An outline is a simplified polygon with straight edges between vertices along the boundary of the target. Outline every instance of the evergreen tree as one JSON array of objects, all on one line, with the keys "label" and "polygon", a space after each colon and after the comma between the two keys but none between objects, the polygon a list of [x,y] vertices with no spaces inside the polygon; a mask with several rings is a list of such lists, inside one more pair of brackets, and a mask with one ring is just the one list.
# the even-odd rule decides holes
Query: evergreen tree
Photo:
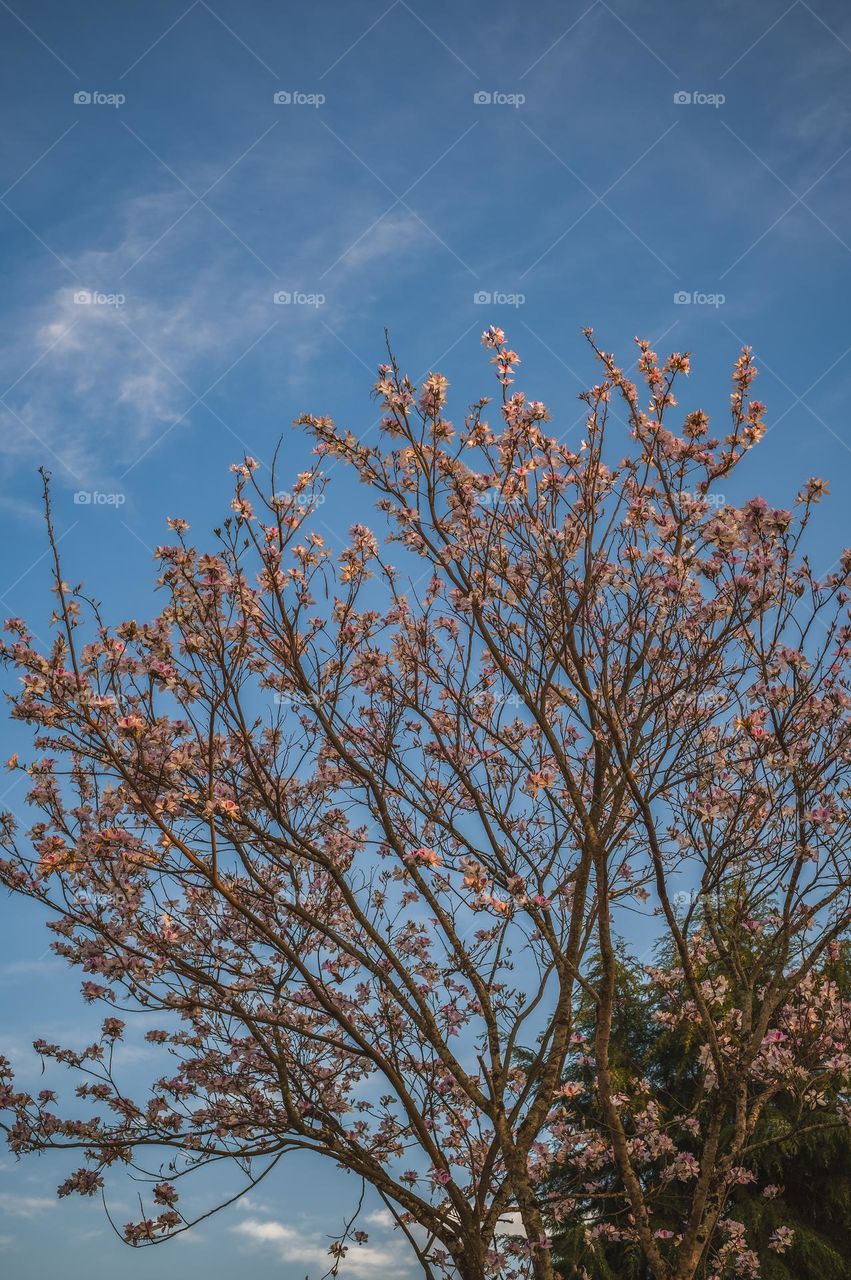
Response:
[{"label": "evergreen tree", "polygon": [[[735,1187],[724,1214],[744,1224],[749,1244],[761,1262],[761,1280],[847,1280],[851,1272],[851,1129],[839,1121],[834,1127],[798,1117],[794,1100],[785,1095],[776,1097],[763,1113],[754,1135],[748,1171],[754,1178]],[[619,958],[612,1047],[618,1075],[625,1079],[642,1073],[662,1100],[676,1098],[680,1107],[697,1106],[700,1083],[697,1037],[681,1028],[673,1030],[653,1018],[658,1009],[657,989],[647,982],[645,972],[621,950]],[[551,1206],[557,1215],[559,1202],[572,1201],[582,1212],[571,1212],[562,1229],[554,1229],[554,1261],[565,1280],[650,1280],[649,1264],[636,1243],[607,1238],[606,1232],[626,1222],[628,1211],[619,1178],[612,1175],[586,1184],[557,1164],[547,1185]],[[845,992],[851,985],[851,944],[835,949],[826,968]],[[580,1052],[573,1060],[566,1082],[589,1085],[593,1082],[593,1063]],[[570,1106],[585,1106],[590,1127],[600,1125],[593,1088],[587,1088]],[[674,1182],[668,1191],[671,1228],[680,1219],[686,1192]],[[578,1030],[591,1041],[596,1013],[591,998],[584,1000]],[[776,1253],[769,1243],[779,1228],[792,1229],[792,1241],[784,1253]],[[711,1270],[704,1265],[698,1280],[709,1280]],[[594,985],[596,961],[589,977]]]}]

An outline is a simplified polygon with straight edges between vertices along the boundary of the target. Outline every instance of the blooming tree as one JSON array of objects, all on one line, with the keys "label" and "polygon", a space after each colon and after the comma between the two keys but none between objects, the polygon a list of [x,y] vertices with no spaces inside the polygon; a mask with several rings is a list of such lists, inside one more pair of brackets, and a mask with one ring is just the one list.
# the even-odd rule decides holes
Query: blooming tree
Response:
[{"label": "blooming tree", "polygon": [[[789,1096],[803,1125],[842,1124],[851,1058],[844,1042],[848,1007],[825,962],[849,926],[849,553],[817,579],[800,545],[824,484],[810,480],[789,512],[755,499],[740,507],[718,501],[718,488],[765,431],[750,351],[738,357],[728,432],[715,440],[700,410],[673,426],[675,381],[688,373],[689,357],[638,347],[642,392],[588,334],[602,378],[585,396],[585,439],[575,448],[547,430],[547,408],[512,389],[518,358],[498,328],[485,332],[501,391],[495,423],[479,399],[457,429],[444,416],[447,380],[434,373],[416,388],[391,360],[378,371],[383,440],[371,446],[319,416],[298,420],[315,438],[315,465],[285,494],[247,457],[214,554],[193,549],[183,519],[169,521],[175,540],[157,550],[165,606],[154,620],[109,626],[94,603],[63,580],[46,490],[57,599],[53,645],[44,653],[18,618],[3,652],[22,674],[13,714],[35,728],[38,757],[24,765],[40,820],[23,834],[4,818],[4,884],[50,908],[55,951],[85,972],[84,999],[113,1006],[96,1043],[78,1050],[38,1041],[38,1052],[78,1072],[79,1115],[19,1088],[4,1063],[0,1095],[12,1151],[79,1147],[85,1163],[59,1189],[93,1195],[114,1163],[150,1171],[154,1210],[124,1228],[128,1243],[151,1244],[193,1225],[181,1210],[178,1187],[196,1168],[232,1156],[250,1188],[291,1151],[316,1151],[369,1184],[390,1210],[427,1276],[553,1278],[552,1223],[582,1214],[581,1197],[554,1202],[546,1189],[554,1158],[584,1178],[583,1194],[614,1170],[623,1207],[618,1231],[640,1249],[656,1280],[758,1275],[745,1227],[725,1213],[732,1189],[747,1179],[759,1117],[772,1098]],[[701,1087],[685,1109],[654,1087],[654,1078],[620,1070],[611,1044],[619,949],[643,914],[665,938],[674,962],[650,970],[661,1016],[696,1037]],[[357,524],[339,554],[317,532],[313,512],[334,461],[345,461],[375,493],[385,538]],[[119,1076],[124,1010],[137,1011],[168,1065],[144,1098],[130,1099]],[[566,1069],[579,1057],[590,1068],[594,1121]],[[366,1237],[354,1218],[332,1247],[332,1269]],[[597,1010],[587,1040],[575,1019],[580,999]],[[664,1188],[683,1187],[673,1228]]]}]

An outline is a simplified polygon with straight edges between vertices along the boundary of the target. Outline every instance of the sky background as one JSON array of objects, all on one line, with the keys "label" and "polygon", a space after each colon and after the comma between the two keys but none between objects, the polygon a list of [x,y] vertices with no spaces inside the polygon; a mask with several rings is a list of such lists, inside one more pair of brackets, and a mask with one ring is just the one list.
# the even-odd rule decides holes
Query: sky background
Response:
[{"label": "sky background", "polygon": [[[756,348],[770,432],[729,489],[731,501],[758,492],[785,506],[807,475],[827,477],[833,497],[819,509],[813,564],[826,571],[849,539],[851,344],[851,14],[843,0],[727,2],[644,0],[472,4],[469,0],[317,0],[309,6],[253,0],[124,0],[120,3],[0,0],[0,251],[4,284],[0,320],[0,605],[43,632],[51,603],[37,466],[51,470],[66,578],[85,580],[112,620],[153,613],[151,548],[164,538],[165,516],[183,514],[202,544],[230,502],[229,465],[248,451],[265,464],[282,436],[283,476],[307,465],[308,444],[290,425],[301,411],[328,413],[363,437],[376,423],[369,392],[388,327],[399,362],[415,378],[434,368],[450,377],[455,415],[495,384],[478,336],[489,323],[501,324],[524,360],[518,385],[550,406],[556,435],[581,439],[580,391],[597,377],[580,332],[587,325],[629,365],[634,334],[694,355],[689,402],[724,422],[732,361],[744,341]],[[0,1154],[0,1272],[10,1280],[95,1280],[121,1272],[137,1280],[170,1280],[195,1269],[216,1280],[244,1271],[255,1280],[317,1280],[325,1268],[325,1233],[340,1222],[358,1190],[334,1170],[303,1159],[281,1169],[252,1197],[178,1242],[133,1253],[112,1236],[98,1203],[54,1200],[66,1163],[58,1156],[16,1164]],[[47,936],[35,910],[0,900],[0,1048],[32,1082],[39,1068],[29,1046],[36,1036],[81,1043],[98,1018],[77,997],[77,980],[46,952]],[[332,540],[372,514],[363,493],[338,469],[318,519]],[[405,1276],[404,1253],[379,1218],[368,1249],[354,1253],[342,1276]],[[131,1083],[158,1069],[156,1053],[131,1040],[123,1059]],[[133,1215],[134,1184],[117,1179],[109,1197],[119,1223]],[[5,754],[23,745],[20,729],[3,725]],[[21,811],[21,789],[13,787],[0,804]]]}]

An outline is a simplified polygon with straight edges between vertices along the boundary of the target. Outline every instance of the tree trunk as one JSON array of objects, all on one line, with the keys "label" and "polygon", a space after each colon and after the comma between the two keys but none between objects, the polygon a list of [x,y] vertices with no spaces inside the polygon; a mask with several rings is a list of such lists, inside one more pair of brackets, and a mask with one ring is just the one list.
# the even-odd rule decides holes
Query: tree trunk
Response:
[{"label": "tree trunk", "polygon": [[[485,1251],[483,1247],[472,1246],[464,1250],[463,1254],[456,1255],[454,1260],[459,1280],[484,1280],[485,1274]],[[554,1274],[553,1266],[549,1250],[536,1250],[533,1255],[532,1262],[534,1280],[553,1280]]]},{"label": "tree trunk", "polygon": [[459,1280],[485,1280],[484,1259],[479,1255],[466,1253],[461,1257],[456,1259],[456,1266]]}]

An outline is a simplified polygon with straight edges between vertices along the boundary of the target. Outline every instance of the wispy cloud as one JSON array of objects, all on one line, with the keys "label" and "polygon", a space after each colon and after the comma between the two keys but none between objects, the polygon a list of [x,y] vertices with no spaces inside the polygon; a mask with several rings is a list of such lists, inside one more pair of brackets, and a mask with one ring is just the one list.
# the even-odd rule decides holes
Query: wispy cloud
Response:
[{"label": "wispy cloud", "polygon": [[25,980],[61,971],[64,967],[54,958],[36,958],[8,962],[0,964],[0,985],[7,986],[16,985]]},{"label": "wispy cloud", "polygon": [[[332,335],[347,328],[352,311],[362,306],[368,275],[380,261],[402,260],[428,232],[412,215],[393,213],[381,218],[353,244],[352,227],[370,227],[368,211],[353,219],[348,209],[303,242],[279,279],[247,260],[239,244],[226,239],[211,252],[199,250],[185,226],[167,232],[185,209],[185,192],[133,196],[116,206],[102,245],[64,256],[76,279],[55,286],[15,315],[15,338],[0,353],[0,455],[11,461],[33,458],[47,463],[63,480],[80,485],[113,479],[195,415],[220,413],[219,386],[258,347],[268,368],[281,363],[296,384],[299,370],[335,341]],[[293,297],[292,305],[275,304],[275,296]]]},{"label": "wispy cloud", "polygon": [[31,1218],[54,1209],[58,1202],[54,1199],[37,1196],[32,1196],[2,1192],[0,1196],[0,1212],[14,1217]]}]

